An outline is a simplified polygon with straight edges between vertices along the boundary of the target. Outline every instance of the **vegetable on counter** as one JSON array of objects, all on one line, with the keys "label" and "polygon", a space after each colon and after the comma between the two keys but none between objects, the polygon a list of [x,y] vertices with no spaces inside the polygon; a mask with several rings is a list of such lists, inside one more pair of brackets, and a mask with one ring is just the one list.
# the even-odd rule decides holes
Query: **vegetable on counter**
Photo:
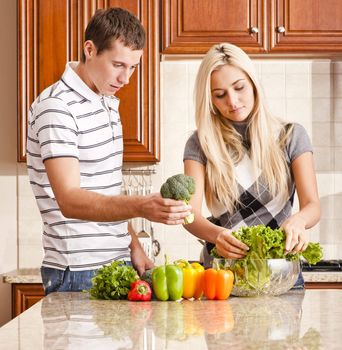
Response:
[{"label": "vegetable on counter", "polygon": [[153,268],[151,269],[145,270],[141,277],[141,280],[146,281],[150,286],[152,289],[152,276]]},{"label": "vegetable on counter", "polygon": [[189,299],[191,298],[198,299],[202,297],[203,291],[203,286],[204,268],[201,264],[194,262],[190,264],[187,260],[178,260],[174,262],[183,269],[183,298]]},{"label": "vegetable on counter", "polygon": [[[249,247],[246,257],[239,260],[246,260],[252,257],[255,259],[277,259],[298,260],[302,256],[306,259],[308,263],[313,265],[320,261],[323,257],[323,250],[319,243],[309,243],[305,251],[300,253],[291,253],[285,254],[285,247],[286,235],[284,231],[280,229],[272,229],[263,225],[256,225],[258,226],[242,227],[232,233],[232,235],[244,243]],[[216,258],[222,258],[217,252],[216,247],[212,249],[211,254]]]},{"label": "vegetable on counter", "polygon": [[229,270],[209,268],[204,271],[204,278],[203,289],[206,299],[211,300],[213,299],[218,300],[224,300],[228,298],[232,290],[234,281],[234,276],[233,272]]},{"label": "vegetable on counter", "polygon": [[168,264],[167,258],[165,255],[165,264],[154,268],[152,274],[152,284],[154,293],[157,299],[162,301],[171,300],[175,301],[181,299],[183,294],[183,272],[181,267],[177,265],[173,264]]},{"label": "vegetable on counter", "polygon": [[113,261],[110,265],[106,265],[99,269],[96,274],[92,279],[92,286],[89,290],[90,295],[92,299],[104,299],[111,300],[126,299],[128,295],[132,283],[139,279],[137,272],[132,266],[125,265],[125,261]]},{"label": "vegetable on counter", "polygon": [[[182,174],[178,174],[168,178],[165,183],[161,186],[160,193],[163,198],[169,198],[177,200],[182,200],[188,205],[192,195],[195,193],[196,186],[195,181],[193,177]],[[184,220],[184,224],[188,224],[194,222],[194,214],[189,214]]]},{"label": "vegetable on counter", "polygon": [[131,289],[128,294],[128,300],[135,301],[150,301],[152,296],[152,291],[149,284],[145,281],[141,280],[137,280],[137,281],[131,283]]},{"label": "vegetable on counter", "polygon": [[[242,227],[232,233],[232,235],[247,245],[249,249],[245,257],[240,259],[236,259],[230,268],[234,273],[235,279],[235,287],[245,291],[257,290],[261,290],[268,286],[271,280],[271,270],[267,262],[270,259],[285,259],[291,261],[298,261],[302,255],[310,264],[315,264],[322,259],[323,255],[322,249],[319,243],[310,243],[305,251],[301,253],[290,253],[286,254],[285,249],[286,233],[280,229],[272,229],[263,225]],[[215,257],[222,258],[217,253],[216,248],[214,248],[211,253]]]}]

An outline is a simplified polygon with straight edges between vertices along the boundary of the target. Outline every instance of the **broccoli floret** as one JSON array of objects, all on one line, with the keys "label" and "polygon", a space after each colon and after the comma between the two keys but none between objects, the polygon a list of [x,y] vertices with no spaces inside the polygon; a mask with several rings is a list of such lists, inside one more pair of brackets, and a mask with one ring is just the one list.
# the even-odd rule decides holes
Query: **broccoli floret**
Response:
[{"label": "broccoli floret", "polygon": [[[178,174],[168,178],[165,183],[161,187],[160,192],[163,198],[169,198],[177,200],[181,200],[188,204],[192,196],[195,192],[196,186],[195,181],[193,177],[182,174]],[[195,215],[191,214],[184,219],[184,224],[192,223],[194,220],[194,216]]]}]

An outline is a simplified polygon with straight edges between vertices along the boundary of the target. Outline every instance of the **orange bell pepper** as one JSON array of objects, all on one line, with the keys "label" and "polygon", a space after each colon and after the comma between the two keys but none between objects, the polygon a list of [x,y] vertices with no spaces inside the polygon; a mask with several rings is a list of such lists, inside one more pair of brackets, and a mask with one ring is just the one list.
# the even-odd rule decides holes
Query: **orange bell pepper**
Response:
[{"label": "orange bell pepper", "polygon": [[233,272],[229,270],[225,270],[221,269],[217,270],[213,268],[209,268],[204,271],[204,294],[206,298],[210,300],[213,299],[220,300],[224,300],[228,298],[231,292],[233,285],[234,280],[234,276]]}]

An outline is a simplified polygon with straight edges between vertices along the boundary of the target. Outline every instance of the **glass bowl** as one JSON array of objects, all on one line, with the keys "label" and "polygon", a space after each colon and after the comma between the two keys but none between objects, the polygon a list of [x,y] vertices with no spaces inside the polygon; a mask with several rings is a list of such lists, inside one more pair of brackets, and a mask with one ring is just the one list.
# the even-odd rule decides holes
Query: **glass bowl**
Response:
[{"label": "glass bowl", "polygon": [[285,293],[293,287],[300,273],[300,261],[289,261],[285,259],[213,259],[213,268],[228,269],[234,273],[234,285],[231,294],[235,296],[239,296],[280,295]]}]

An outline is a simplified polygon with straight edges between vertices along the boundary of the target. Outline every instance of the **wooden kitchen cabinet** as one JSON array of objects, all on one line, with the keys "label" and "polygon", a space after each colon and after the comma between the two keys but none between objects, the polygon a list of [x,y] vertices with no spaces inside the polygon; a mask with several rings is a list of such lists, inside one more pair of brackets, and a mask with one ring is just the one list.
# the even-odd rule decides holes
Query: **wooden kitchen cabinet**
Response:
[{"label": "wooden kitchen cabinet", "polygon": [[305,289],[342,289],[342,283],[340,282],[305,282]]},{"label": "wooden kitchen cabinet", "polygon": [[265,0],[164,0],[162,10],[163,21],[162,50],[162,54],[204,54],[213,44],[221,42],[229,42],[237,45],[248,52],[253,53],[266,52],[265,33]]},{"label": "wooden kitchen cabinet", "polygon": [[29,308],[45,296],[43,287],[41,283],[12,283],[12,318],[17,316]]},{"label": "wooden kitchen cabinet", "polygon": [[213,44],[221,42],[229,42],[238,46],[250,54],[274,53],[278,54],[309,53],[328,54],[334,52],[342,52],[342,0],[336,0],[186,0],[164,0],[162,10],[162,23],[162,54],[205,54]]},{"label": "wooden kitchen cabinet", "polygon": [[270,13],[270,52],[329,52],[342,52],[342,0],[273,0],[269,2],[271,6]]},{"label": "wooden kitchen cabinet", "polygon": [[26,143],[27,115],[30,105],[42,90],[59,79],[65,68],[66,62],[79,60],[82,52],[83,34],[89,20],[97,9],[117,6],[125,8],[134,13],[141,21],[147,33],[147,40],[141,64],[132,77],[129,84],[118,93],[120,100],[120,111],[124,132],[124,161],[135,162],[148,162],[153,163],[159,160],[159,20],[159,1],[153,0],[53,0],[18,0],[18,80],[19,148],[18,161],[25,161],[26,155]]}]

